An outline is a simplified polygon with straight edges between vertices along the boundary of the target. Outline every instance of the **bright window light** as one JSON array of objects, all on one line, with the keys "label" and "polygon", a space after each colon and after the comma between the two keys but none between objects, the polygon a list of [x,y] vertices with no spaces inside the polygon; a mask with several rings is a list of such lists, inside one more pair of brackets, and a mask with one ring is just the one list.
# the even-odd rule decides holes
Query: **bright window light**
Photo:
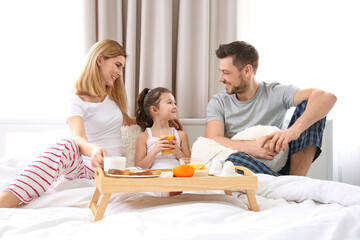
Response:
[{"label": "bright window light", "polygon": [[337,97],[336,104],[327,117],[333,120],[334,133],[333,137],[334,155],[334,180],[338,179],[345,182],[359,185],[359,174],[355,169],[360,169],[360,146],[358,138],[360,131],[359,119],[360,115],[359,107],[360,65],[360,16],[359,12],[360,6],[360,1],[354,0],[296,0],[292,1],[286,0],[241,0],[239,7],[240,16],[238,38],[253,44],[259,50],[260,60],[256,80],[268,82],[278,81],[283,84],[292,84],[302,88],[319,88],[334,93]]},{"label": "bright window light", "polygon": [[[334,118],[336,114],[337,122],[341,121],[348,122],[347,111],[352,108],[357,109],[358,90],[360,75],[358,69],[360,62],[360,34],[359,30],[360,16],[359,12],[360,2],[355,0],[299,0],[295,1],[281,0],[242,0],[238,10],[242,12],[239,21],[238,39],[246,41],[254,45],[259,52],[260,57],[257,77],[258,81],[271,82],[275,81],[285,84],[292,84],[301,88],[318,88],[335,93],[338,99],[334,109],[330,112],[329,117]],[[357,110],[354,115],[359,116]]]},{"label": "bright window light", "polygon": [[1,33],[0,48],[1,56],[0,60],[1,72],[0,99],[1,105],[0,118],[62,118],[67,93],[72,90],[73,84],[79,74],[84,55],[83,50],[83,1],[77,0],[55,0],[51,1],[45,0],[10,0],[8,1],[0,1],[0,25]]}]

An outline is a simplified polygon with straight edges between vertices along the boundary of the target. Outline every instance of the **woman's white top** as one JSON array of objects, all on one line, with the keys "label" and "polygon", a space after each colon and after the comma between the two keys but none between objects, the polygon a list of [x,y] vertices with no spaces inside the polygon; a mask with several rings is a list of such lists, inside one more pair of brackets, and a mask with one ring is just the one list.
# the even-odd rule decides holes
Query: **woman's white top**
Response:
[{"label": "woman's white top", "polygon": [[[69,98],[69,104],[67,118],[74,116],[79,116],[83,118],[86,136],[89,142],[93,143],[105,148],[108,156],[121,156],[122,152],[122,139],[121,128],[123,120],[123,115],[118,105],[107,96],[103,101],[98,103],[84,102],[79,96],[74,93],[72,93]],[[84,162],[90,164],[90,157],[83,156]]]},{"label": "woman's white top", "polygon": [[[161,151],[156,155],[156,156],[150,168],[153,169],[171,169],[180,164],[179,163],[179,162],[175,155],[176,154],[165,154],[163,155]],[[146,128],[149,138],[148,136],[147,145],[147,153],[150,152],[159,138],[157,137],[153,137],[152,134],[151,128]],[[173,128],[178,146],[179,146],[180,149],[181,140],[177,131]]]}]

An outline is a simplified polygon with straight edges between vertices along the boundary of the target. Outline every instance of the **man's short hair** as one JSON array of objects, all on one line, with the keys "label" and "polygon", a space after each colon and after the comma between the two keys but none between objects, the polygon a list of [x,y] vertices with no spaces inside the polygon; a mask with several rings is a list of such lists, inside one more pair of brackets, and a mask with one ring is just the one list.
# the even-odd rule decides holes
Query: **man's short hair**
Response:
[{"label": "man's short hair", "polygon": [[236,66],[239,71],[245,66],[249,63],[253,68],[255,74],[256,72],[258,67],[259,55],[256,49],[252,45],[247,43],[243,41],[236,41],[226,44],[220,44],[218,49],[216,50],[216,54],[218,58],[222,59],[230,56],[233,57],[233,65]]}]

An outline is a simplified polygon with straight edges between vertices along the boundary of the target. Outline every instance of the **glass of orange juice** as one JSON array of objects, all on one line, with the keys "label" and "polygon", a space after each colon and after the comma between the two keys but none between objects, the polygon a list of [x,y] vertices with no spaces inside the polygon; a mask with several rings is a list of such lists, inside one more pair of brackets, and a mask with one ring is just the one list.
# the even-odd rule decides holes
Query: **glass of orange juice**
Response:
[{"label": "glass of orange juice", "polygon": [[[166,137],[165,140],[169,140],[169,141],[174,139],[175,137],[174,138],[174,133],[173,128],[163,128],[161,129],[160,130],[160,138],[165,137]],[[164,155],[165,154],[171,154],[173,153],[169,150],[162,150],[162,154]]]}]

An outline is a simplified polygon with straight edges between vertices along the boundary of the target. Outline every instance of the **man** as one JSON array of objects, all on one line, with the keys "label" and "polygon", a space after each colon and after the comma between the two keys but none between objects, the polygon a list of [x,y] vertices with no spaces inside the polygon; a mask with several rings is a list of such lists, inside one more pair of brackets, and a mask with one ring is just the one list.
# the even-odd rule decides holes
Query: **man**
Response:
[{"label": "man", "polygon": [[[317,89],[300,89],[291,85],[282,85],[274,83],[257,82],[256,77],[259,56],[257,50],[251,45],[242,41],[236,41],[231,43],[220,45],[215,54],[220,60],[220,80],[225,86],[225,91],[214,95],[210,100],[207,107],[207,120],[205,136],[214,140],[223,145],[240,152],[231,155],[227,160],[231,161],[236,165],[241,165],[249,168],[256,173],[266,173],[274,175],[287,174],[305,176],[311,164],[321,152],[320,150],[323,130],[325,125],[326,116],[337,100],[334,94]],[[254,141],[236,140],[230,140],[232,136],[248,127],[259,125],[282,126],[287,110],[293,106],[297,106],[288,128],[260,138]],[[281,149],[285,151],[289,146],[289,155],[288,162],[282,170],[276,173],[260,162],[256,158],[271,160],[279,153]]]}]

